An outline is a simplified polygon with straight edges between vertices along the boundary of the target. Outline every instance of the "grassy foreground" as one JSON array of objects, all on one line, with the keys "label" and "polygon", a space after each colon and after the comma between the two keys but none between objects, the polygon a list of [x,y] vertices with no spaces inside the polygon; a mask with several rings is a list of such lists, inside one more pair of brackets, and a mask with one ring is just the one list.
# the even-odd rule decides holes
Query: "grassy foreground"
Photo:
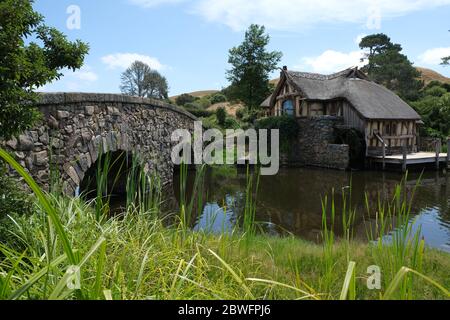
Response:
[{"label": "grassy foreground", "polygon": [[[56,194],[44,194],[29,176],[6,153],[0,153],[26,180],[36,195],[36,212],[31,216],[12,217],[7,224],[2,226],[7,236],[0,245],[0,299],[236,299],[448,299],[450,283],[450,255],[426,248],[421,240],[409,234],[410,228],[400,229],[390,245],[375,239],[369,245],[354,241],[350,235],[342,240],[335,240],[332,230],[327,227],[327,219],[334,220],[334,207],[324,210],[324,242],[321,246],[292,238],[278,238],[255,234],[250,220],[254,212],[254,200],[251,195],[252,181],[249,180],[246,211],[250,218],[244,219],[245,229],[218,236],[190,231],[186,224],[186,211],[191,205],[181,203],[180,222],[168,228],[157,215],[158,206],[153,201],[142,201],[141,206],[130,205],[122,216],[111,219],[99,218],[97,200],[87,203],[79,198],[67,198]],[[381,290],[369,290],[367,284],[370,275],[366,269],[376,264],[381,270]],[[404,204],[396,208],[388,207],[387,213],[393,210],[401,213],[408,208]]]},{"label": "grassy foreground", "polygon": [[[0,246],[1,252],[4,256],[0,265],[2,284],[1,298],[49,299],[54,298],[111,299],[334,299],[340,298],[348,266],[347,253],[350,252],[351,260],[356,262],[356,299],[379,299],[385,292],[397,272],[388,265],[381,266],[383,283],[382,290],[367,290],[367,267],[377,263],[372,246],[352,242],[349,247],[344,243],[335,244],[333,250],[333,270],[330,277],[327,272],[323,246],[309,243],[293,238],[271,238],[264,236],[243,237],[237,234],[233,236],[215,236],[164,227],[161,222],[144,213],[127,214],[123,219],[111,219],[101,224],[96,221],[94,211],[80,200],[53,199],[72,248],[78,257],[89,256],[81,269],[81,292],[69,290],[64,282],[60,283],[71,263],[65,257],[64,248],[53,225],[42,210],[31,217],[20,217],[8,227],[12,235],[9,242]],[[422,273],[428,275],[446,288],[450,288],[450,258],[447,254],[432,250],[426,250],[423,257]],[[442,291],[419,277],[411,275],[413,279],[411,299],[430,299],[449,298]],[[30,284],[20,297],[13,293]],[[43,270],[42,276],[34,282],[33,277]],[[397,292],[390,298],[405,298]],[[106,239],[98,245],[98,239]],[[96,251],[89,255],[93,247]]]}]

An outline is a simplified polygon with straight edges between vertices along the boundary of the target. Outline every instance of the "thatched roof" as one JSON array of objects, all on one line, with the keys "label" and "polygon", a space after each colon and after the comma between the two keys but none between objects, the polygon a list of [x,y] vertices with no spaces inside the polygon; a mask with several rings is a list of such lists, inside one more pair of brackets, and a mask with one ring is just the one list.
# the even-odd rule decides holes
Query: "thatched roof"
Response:
[{"label": "thatched roof", "polygon": [[[286,80],[308,100],[330,100],[344,98],[352,105],[363,118],[370,119],[393,119],[420,120],[421,118],[417,112],[399,97],[394,93],[386,88],[371,81],[360,71],[356,68],[350,68],[343,71],[330,75],[324,75],[283,70],[282,75]],[[270,106],[274,105],[276,96],[271,97]],[[277,87],[276,93],[279,88]]]}]

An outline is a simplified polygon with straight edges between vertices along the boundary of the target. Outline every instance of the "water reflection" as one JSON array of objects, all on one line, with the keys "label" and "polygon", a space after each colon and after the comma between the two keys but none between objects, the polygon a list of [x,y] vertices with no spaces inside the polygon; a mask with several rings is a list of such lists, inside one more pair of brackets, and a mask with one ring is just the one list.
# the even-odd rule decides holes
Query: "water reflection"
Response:
[{"label": "water reflection", "polygon": [[[291,233],[308,240],[319,241],[322,222],[322,202],[328,194],[328,204],[334,189],[337,212],[336,221],[340,221],[339,210],[343,193],[350,197],[349,189],[351,185],[351,204],[356,209],[355,226],[355,233],[357,237],[365,238],[368,224],[365,197],[366,193],[371,207],[374,212],[378,199],[392,199],[396,186],[402,182],[402,175],[398,173],[364,171],[351,173],[338,171],[308,168],[281,169],[278,175],[261,177],[258,199],[256,220],[263,223],[264,229],[273,234]],[[208,169],[205,181],[207,202],[194,228],[215,232],[231,231],[236,225],[243,210],[246,179],[245,172],[239,172],[236,168]],[[415,216],[412,222],[416,231],[420,225],[425,242],[430,246],[450,252],[450,217],[449,204],[450,196],[449,179],[447,175],[435,172],[429,172],[424,174],[415,194],[412,210]],[[409,174],[406,186],[406,194],[411,197],[420,176],[419,174]],[[336,234],[343,232],[337,228]]]}]

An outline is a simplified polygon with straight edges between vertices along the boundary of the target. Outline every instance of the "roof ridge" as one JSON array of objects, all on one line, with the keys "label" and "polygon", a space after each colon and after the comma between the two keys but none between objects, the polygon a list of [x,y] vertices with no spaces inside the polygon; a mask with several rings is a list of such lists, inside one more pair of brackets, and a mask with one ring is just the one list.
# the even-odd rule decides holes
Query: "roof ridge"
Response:
[{"label": "roof ridge", "polygon": [[288,74],[292,76],[309,79],[316,80],[322,80],[322,81],[335,79],[347,74],[352,70],[354,70],[354,67],[351,67],[344,70],[331,74],[328,75],[316,73],[307,72],[291,71],[287,71]]}]

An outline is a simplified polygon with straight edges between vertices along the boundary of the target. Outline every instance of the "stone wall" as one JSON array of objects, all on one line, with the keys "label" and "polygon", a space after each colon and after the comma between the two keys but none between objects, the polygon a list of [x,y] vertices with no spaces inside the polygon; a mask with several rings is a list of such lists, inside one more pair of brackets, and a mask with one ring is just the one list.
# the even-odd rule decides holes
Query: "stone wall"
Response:
[{"label": "stone wall", "polygon": [[49,187],[50,164],[58,171],[66,193],[72,194],[80,184],[89,168],[96,162],[100,153],[119,151],[135,152],[143,162],[146,170],[157,172],[164,184],[172,181],[173,169],[171,158],[172,143],[170,134],[177,129],[193,130],[195,117],[183,110],[157,100],[109,94],[93,94],[59,93],[57,94],[43,94],[37,107],[43,114],[42,121],[32,129],[9,141],[1,143],[12,153],[23,167],[45,188]]},{"label": "stone wall", "polygon": [[344,170],[349,167],[350,158],[348,145],[343,145],[335,144],[336,138],[335,127],[343,124],[343,119],[339,117],[327,116],[318,116],[310,118],[298,119],[299,129],[299,134],[296,143],[292,146],[291,153],[289,157],[289,163],[296,165],[307,165]]}]

